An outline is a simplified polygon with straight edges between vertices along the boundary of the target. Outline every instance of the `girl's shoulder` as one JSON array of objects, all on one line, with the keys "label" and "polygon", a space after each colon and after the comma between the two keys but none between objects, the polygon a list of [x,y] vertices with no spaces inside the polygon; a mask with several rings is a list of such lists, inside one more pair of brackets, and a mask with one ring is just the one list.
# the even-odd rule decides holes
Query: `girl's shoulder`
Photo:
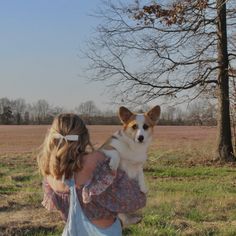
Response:
[{"label": "girl's shoulder", "polygon": [[85,155],[83,158],[83,169],[86,169],[87,171],[91,170],[89,171],[94,171],[97,167],[100,164],[98,163],[104,162],[107,158],[102,152],[96,151]]},{"label": "girl's shoulder", "polygon": [[90,153],[83,156],[83,165],[82,169],[76,172],[75,175],[75,179],[76,185],[77,187],[81,187],[91,181],[97,171],[97,170],[101,164],[105,162],[106,158],[101,152],[96,152],[98,151],[91,153]]}]

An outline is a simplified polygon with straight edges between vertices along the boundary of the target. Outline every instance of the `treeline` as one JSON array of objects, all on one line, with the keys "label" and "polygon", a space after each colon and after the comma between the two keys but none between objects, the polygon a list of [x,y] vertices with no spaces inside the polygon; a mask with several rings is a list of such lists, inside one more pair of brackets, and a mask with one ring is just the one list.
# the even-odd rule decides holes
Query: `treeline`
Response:
[{"label": "treeline", "polygon": [[7,99],[9,98],[3,97],[5,98],[0,98],[0,124],[10,125],[11,124],[15,124],[19,125],[24,124],[28,125],[29,124],[48,124],[52,121],[54,116],[62,112],[63,112],[63,108],[50,106],[48,102],[45,100],[39,100],[35,103],[31,104],[26,102],[24,99],[20,98],[13,100]]},{"label": "treeline", "polygon": [[[32,104],[28,103],[22,98],[11,100],[5,97],[0,99],[0,124],[5,125],[32,125],[51,124],[54,117],[63,112],[74,112],[81,116],[86,123],[90,125],[117,125],[121,124],[116,111],[109,110],[103,111],[98,108],[93,101],[87,101],[80,104],[72,110],[68,110],[62,107],[50,105],[47,101],[42,99]],[[174,106],[162,106],[162,112],[159,124],[162,125],[216,125],[216,108],[214,104],[206,100],[202,100],[185,107],[185,109]],[[135,111],[140,112],[148,111],[148,106],[146,106]]]}]

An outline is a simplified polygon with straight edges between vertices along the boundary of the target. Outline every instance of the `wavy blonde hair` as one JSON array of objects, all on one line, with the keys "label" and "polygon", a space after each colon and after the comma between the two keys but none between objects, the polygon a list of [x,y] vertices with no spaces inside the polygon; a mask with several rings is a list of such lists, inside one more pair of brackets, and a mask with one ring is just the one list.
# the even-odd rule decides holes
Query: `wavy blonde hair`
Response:
[{"label": "wavy blonde hair", "polygon": [[[57,116],[54,120],[51,127],[46,135],[44,142],[40,149],[37,159],[39,168],[42,175],[50,175],[57,179],[61,179],[64,174],[65,179],[71,178],[74,172],[82,169],[83,165],[82,159],[83,155],[89,152],[89,148],[93,150],[90,140],[88,129],[82,120],[78,115],[70,113],[65,113]],[[79,135],[78,141],[67,141],[63,139],[61,144],[59,139],[54,138],[54,134],[58,133],[64,136],[69,135]]]}]

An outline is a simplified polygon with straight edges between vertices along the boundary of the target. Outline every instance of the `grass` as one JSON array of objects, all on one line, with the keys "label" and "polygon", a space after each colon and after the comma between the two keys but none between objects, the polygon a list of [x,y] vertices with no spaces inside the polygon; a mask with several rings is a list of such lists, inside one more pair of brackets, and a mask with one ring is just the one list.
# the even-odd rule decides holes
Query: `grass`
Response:
[{"label": "grass", "polygon": [[[192,162],[186,162],[187,158],[183,154],[183,159],[179,161],[175,156],[173,158],[173,153],[169,152],[169,156],[165,154],[165,161],[159,160],[155,162],[155,156],[153,152],[146,168],[146,174],[150,190],[149,195],[148,206],[143,210],[144,219],[140,225],[134,227],[139,227],[139,235],[236,235],[236,204],[235,200],[236,194],[236,175],[235,168],[230,166],[211,166],[200,164],[196,162],[194,166]],[[137,235],[132,230],[126,235]],[[147,217],[152,221],[146,221]],[[190,155],[189,159],[193,158]]]},{"label": "grass", "polygon": [[[150,236],[207,235],[231,236],[236,235],[236,175],[235,166],[229,165],[217,165],[208,161],[211,152],[211,148],[200,151],[200,148],[194,147],[191,153],[190,149],[181,152],[181,149],[169,150],[150,150],[148,163],[145,168],[146,180],[149,186],[147,206],[140,211],[143,216],[142,222],[137,225],[131,226],[123,231],[123,236]],[[58,213],[50,213],[41,207],[42,194],[41,187],[41,178],[38,173],[35,158],[33,158],[31,153],[18,155],[14,154],[4,155],[0,156],[0,235],[5,235],[52,236],[61,234],[63,227],[63,222],[61,221]]]}]

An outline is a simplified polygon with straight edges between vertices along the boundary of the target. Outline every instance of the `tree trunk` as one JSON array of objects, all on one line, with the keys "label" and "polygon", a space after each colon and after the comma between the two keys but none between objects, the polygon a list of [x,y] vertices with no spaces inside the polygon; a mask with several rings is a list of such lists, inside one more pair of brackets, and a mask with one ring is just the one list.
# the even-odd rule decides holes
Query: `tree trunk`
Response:
[{"label": "tree trunk", "polygon": [[217,0],[217,12],[218,20],[217,24],[218,42],[217,46],[218,60],[218,64],[219,68],[218,73],[218,111],[217,134],[217,143],[216,158],[221,161],[234,161],[235,159],[233,154],[233,150],[231,137],[230,114],[229,86],[228,65],[229,65],[227,45],[227,36],[226,13],[226,0]]}]

